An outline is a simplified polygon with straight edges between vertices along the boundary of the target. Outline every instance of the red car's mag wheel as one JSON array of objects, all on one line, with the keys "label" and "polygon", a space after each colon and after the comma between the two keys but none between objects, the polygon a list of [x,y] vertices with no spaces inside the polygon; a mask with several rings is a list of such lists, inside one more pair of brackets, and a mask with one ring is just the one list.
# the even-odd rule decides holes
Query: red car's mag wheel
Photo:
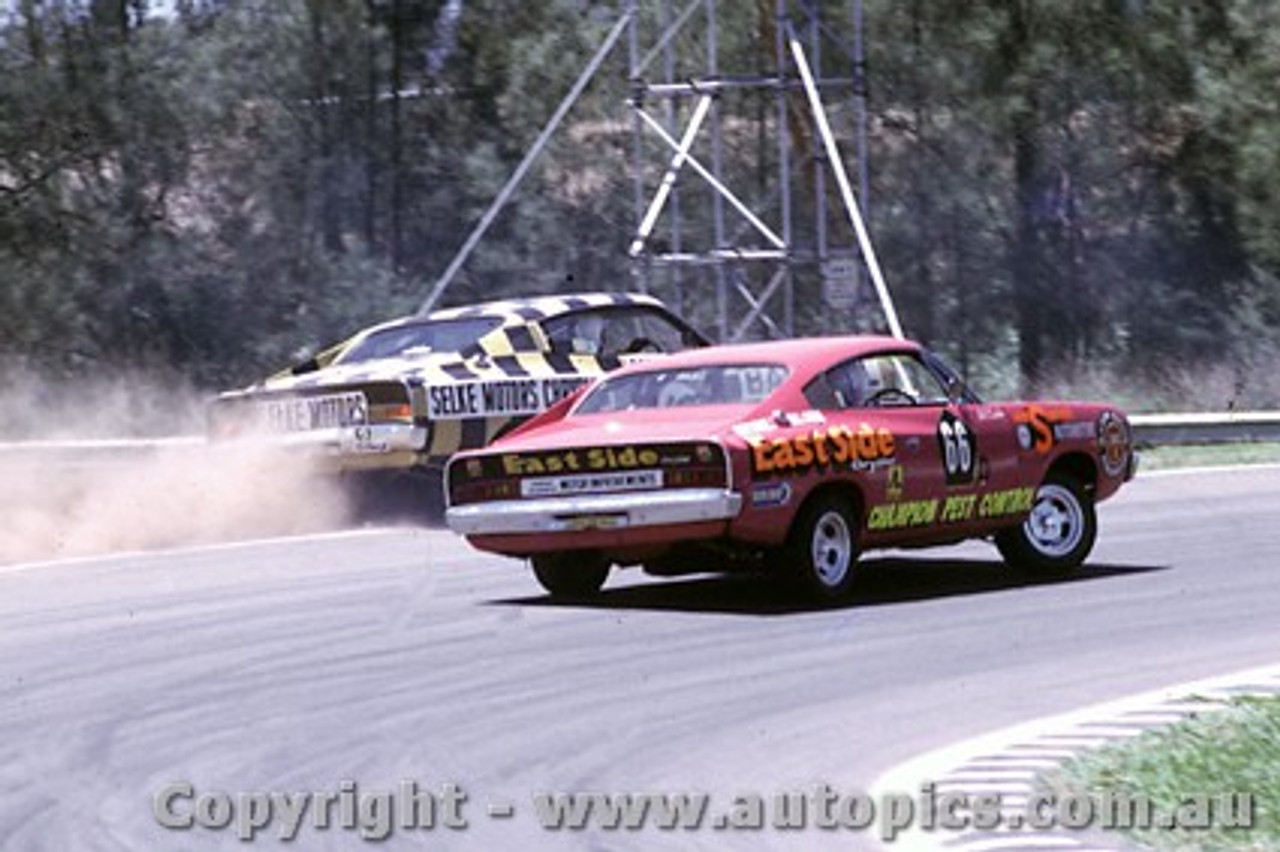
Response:
[{"label": "red car's mag wheel", "polygon": [[817,494],[808,502],[797,517],[791,530],[778,567],[791,579],[798,582],[804,592],[821,600],[837,600],[847,595],[856,577],[855,563],[859,557],[856,516],[852,503],[840,494]]},{"label": "red car's mag wheel", "polygon": [[1068,475],[1051,473],[1037,490],[1030,513],[1022,524],[999,532],[995,539],[998,548],[1007,563],[1014,568],[1036,575],[1065,574],[1081,566],[1091,551],[1096,538],[1097,524],[1093,500],[1078,480]]},{"label": "red car's mag wheel", "polygon": [[563,552],[534,556],[531,561],[534,574],[541,586],[554,597],[571,599],[588,597],[600,591],[606,581],[611,568],[610,563],[598,554],[590,552]]}]

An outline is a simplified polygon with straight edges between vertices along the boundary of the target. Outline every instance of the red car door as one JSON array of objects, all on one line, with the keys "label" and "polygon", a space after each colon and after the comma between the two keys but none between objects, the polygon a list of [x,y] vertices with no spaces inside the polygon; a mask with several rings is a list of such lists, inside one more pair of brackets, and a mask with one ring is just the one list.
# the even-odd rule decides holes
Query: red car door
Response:
[{"label": "red car door", "polygon": [[1003,408],[951,397],[946,381],[912,353],[899,353],[854,359],[831,370],[827,377],[839,406],[838,416],[847,429],[883,429],[893,436],[894,454],[865,475],[867,508],[863,530],[873,540],[909,544],[952,539],[1000,526],[1030,505],[1031,492],[1020,480],[1014,425]]},{"label": "red car door", "polygon": [[[937,536],[949,474],[947,464],[957,465],[969,445],[963,424],[958,433],[948,425],[948,442],[940,441],[940,425],[949,405],[938,381],[928,377],[923,365],[908,355],[878,355],[848,360],[827,372],[813,395],[830,399],[823,407],[832,423],[854,434],[885,434],[891,438],[892,450],[859,470],[865,502],[862,530],[869,544],[924,542]],[[933,384],[924,386],[922,378]],[[904,359],[914,363],[898,363]]]},{"label": "red car door", "polygon": [[1021,479],[1014,426],[1003,407],[972,402],[949,404],[939,427],[940,440],[946,445],[948,438],[955,444],[956,468],[965,468],[952,473],[952,466],[947,466],[951,508],[943,511],[944,521],[961,525],[966,532],[992,529],[1007,525],[1009,517],[1019,515],[1029,507],[1034,493]]}]

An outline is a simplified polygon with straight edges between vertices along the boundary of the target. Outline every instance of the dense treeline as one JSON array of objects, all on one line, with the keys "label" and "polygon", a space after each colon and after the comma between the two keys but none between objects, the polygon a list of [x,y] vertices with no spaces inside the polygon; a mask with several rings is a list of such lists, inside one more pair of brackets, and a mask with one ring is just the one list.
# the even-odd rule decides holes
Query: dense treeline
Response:
[{"label": "dense treeline", "polygon": [[[209,387],[244,381],[308,348],[418,305],[618,15],[620,3],[579,0],[177,0],[160,10],[149,0],[13,0],[0,15],[0,363],[63,376],[160,364]],[[866,0],[871,166],[870,226],[907,329],[980,372],[1001,359],[1016,364],[1025,388],[1104,366],[1116,374],[1157,379],[1221,371],[1240,404],[1280,403],[1274,370],[1280,315],[1280,118],[1273,89],[1280,76],[1280,6],[1248,0],[976,0],[966,3]],[[625,57],[620,53],[592,87],[450,292],[448,303],[504,293],[631,286],[626,251],[635,223]],[[721,0],[723,67],[773,73],[772,0]],[[763,104],[740,111],[757,125],[727,134],[728,168],[758,156],[777,112]],[[816,328],[818,311],[799,311],[800,332]],[[830,20],[847,20],[848,2],[831,0]],[[689,204],[688,234],[708,228]],[[827,74],[850,72],[833,49]],[[686,307],[705,328],[704,299]],[[653,22],[660,0],[645,0],[642,13]],[[848,103],[840,103],[837,126],[848,128]]]}]

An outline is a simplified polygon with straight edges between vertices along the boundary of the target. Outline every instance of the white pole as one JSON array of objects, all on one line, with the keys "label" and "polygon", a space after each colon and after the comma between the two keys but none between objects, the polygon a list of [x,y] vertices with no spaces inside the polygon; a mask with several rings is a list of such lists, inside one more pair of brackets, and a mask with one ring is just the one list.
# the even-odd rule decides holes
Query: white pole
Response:
[{"label": "white pole", "polygon": [[629,255],[634,258],[643,250],[645,243],[650,235],[665,204],[711,105],[712,95],[704,95],[700,100],[659,187],[647,211],[629,250]]},{"label": "white pole", "polygon": [[805,90],[844,202],[847,213],[855,231],[891,332],[897,338],[904,338],[898,317],[863,221],[823,105],[802,47],[793,32],[790,39],[790,47],[801,75]]},{"label": "white pole", "polygon": [[[779,249],[785,249],[785,242],[750,210],[724,183],[719,180],[691,154],[686,153],[687,164],[696,172],[751,223],[769,242]],[[637,107],[636,111],[644,121],[664,143],[675,150],[680,150],[680,144],[653,118]]]}]

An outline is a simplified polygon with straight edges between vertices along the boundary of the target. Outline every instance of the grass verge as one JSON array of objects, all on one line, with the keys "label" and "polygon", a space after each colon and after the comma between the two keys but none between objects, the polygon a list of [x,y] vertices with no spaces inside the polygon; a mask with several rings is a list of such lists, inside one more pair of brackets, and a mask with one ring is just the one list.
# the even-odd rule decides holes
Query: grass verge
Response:
[{"label": "grass verge", "polygon": [[[1178,827],[1165,828],[1138,826],[1122,832],[1144,847],[1163,851],[1218,850],[1237,852],[1280,852],[1280,696],[1238,698],[1228,704],[1206,704],[1207,711],[1164,729],[1144,733],[1135,739],[1090,752],[1063,764],[1043,780],[1058,794],[1088,794],[1094,802],[1144,796],[1151,804],[1154,815],[1176,815]],[[1232,826],[1224,825],[1224,820],[1238,823]]]}]

